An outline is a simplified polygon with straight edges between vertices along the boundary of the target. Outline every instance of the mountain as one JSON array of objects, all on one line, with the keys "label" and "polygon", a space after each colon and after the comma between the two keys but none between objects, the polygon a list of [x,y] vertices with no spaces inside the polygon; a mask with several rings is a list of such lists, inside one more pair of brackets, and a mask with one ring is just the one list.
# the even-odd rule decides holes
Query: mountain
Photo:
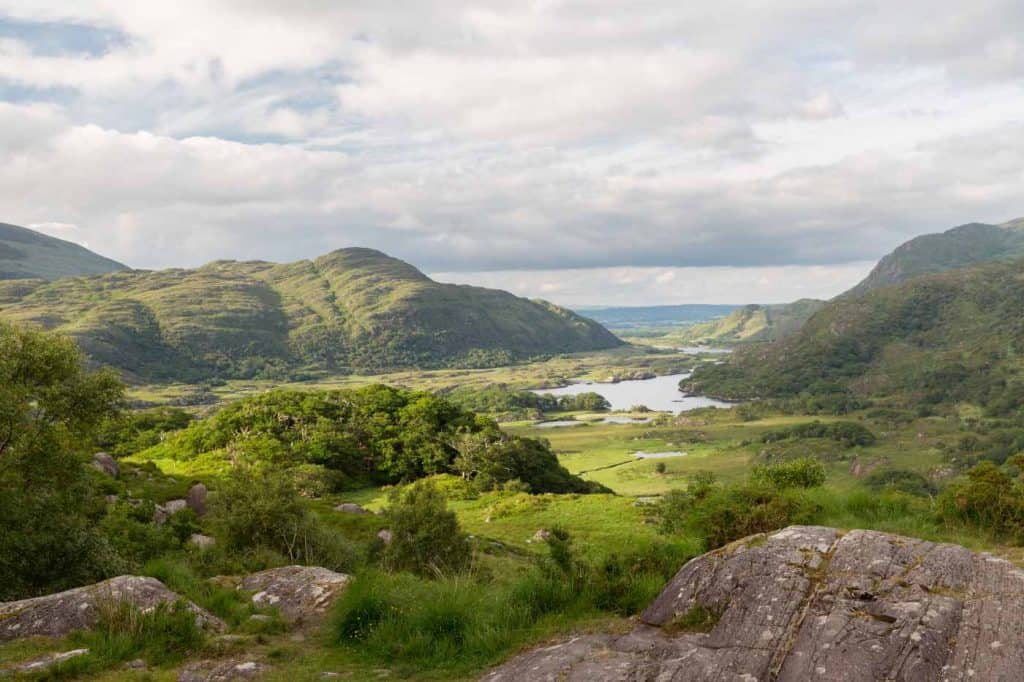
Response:
[{"label": "mountain", "polygon": [[877,289],[856,297],[841,297],[827,303],[798,332],[776,344],[738,351],[727,364],[698,369],[690,388],[721,397],[744,398],[837,394],[871,397],[890,396],[914,404],[959,401],[978,403],[998,412],[1024,405],[1024,268],[1024,260],[979,265],[917,277],[901,284]]},{"label": "mountain", "polygon": [[767,305],[753,304],[741,307],[723,318],[689,326],[672,335],[674,339],[681,342],[717,345],[733,345],[743,343],[761,341],[776,341],[798,330],[808,318],[823,306],[825,302],[812,299],[802,299],[792,303]]},{"label": "mountain", "polygon": [[371,249],[353,248],[336,251],[315,260],[286,263],[218,261],[199,268],[125,272],[49,282],[40,279],[0,282],[0,318],[37,325],[70,334],[94,361],[121,369],[131,378],[142,380],[200,380],[215,377],[293,376],[306,370],[369,371],[401,367],[484,366],[547,354],[604,349],[621,345],[621,341],[597,323],[549,303],[520,298],[503,291],[435,282],[411,265]]},{"label": "mountain", "polygon": [[47,280],[86,275],[102,274],[128,269],[124,265],[104,257],[76,244],[13,225],[0,223],[0,280],[35,278]]},{"label": "mountain", "polygon": [[700,304],[682,304],[678,305],[615,307],[577,309],[580,313],[584,314],[612,330],[623,330],[658,327],[668,327],[691,323],[702,322],[726,316],[739,307],[735,305]]},{"label": "mountain", "polygon": [[980,263],[1024,257],[1024,218],[997,225],[974,223],[958,226],[941,233],[922,235],[903,244],[882,259],[865,279],[843,295],[858,296],[878,288],[900,283],[921,275],[945,271]]}]

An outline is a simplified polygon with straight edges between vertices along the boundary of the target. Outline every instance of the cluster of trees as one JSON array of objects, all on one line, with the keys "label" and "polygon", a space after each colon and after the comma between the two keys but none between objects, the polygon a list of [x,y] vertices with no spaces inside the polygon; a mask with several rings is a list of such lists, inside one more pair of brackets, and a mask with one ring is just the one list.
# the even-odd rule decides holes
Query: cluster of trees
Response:
[{"label": "cluster of trees", "polygon": [[557,396],[550,394],[511,389],[505,386],[493,386],[485,388],[463,387],[452,390],[444,396],[453,403],[464,409],[507,417],[524,418],[538,418],[550,412],[580,411],[598,412],[610,410],[610,403],[602,396],[595,392],[586,392],[576,395]]},{"label": "cluster of trees", "polygon": [[189,459],[214,452],[236,462],[269,463],[281,468],[300,467],[308,474],[312,465],[337,490],[376,484],[395,484],[438,474],[459,474],[484,491],[517,481],[532,492],[587,492],[596,488],[567,472],[544,441],[504,434],[493,420],[469,411],[447,399],[430,393],[374,385],[358,389],[321,392],[277,391],[232,403],[207,419],[194,422],[147,452],[147,456]]},{"label": "cluster of trees", "polygon": [[762,443],[771,443],[791,439],[821,438],[835,441],[845,447],[850,448],[858,446],[872,446],[877,440],[875,434],[862,424],[850,421],[824,422],[816,421],[768,431],[761,436]]}]

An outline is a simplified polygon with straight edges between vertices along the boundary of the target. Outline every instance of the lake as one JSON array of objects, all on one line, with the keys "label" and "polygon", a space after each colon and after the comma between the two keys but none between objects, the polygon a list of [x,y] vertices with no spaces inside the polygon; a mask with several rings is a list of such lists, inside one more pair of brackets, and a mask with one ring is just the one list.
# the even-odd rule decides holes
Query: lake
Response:
[{"label": "lake", "polygon": [[560,396],[594,392],[603,396],[611,405],[611,410],[627,410],[635,406],[644,405],[652,410],[678,413],[704,407],[729,407],[728,403],[701,396],[684,396],[678,389],[679,381],[689,377],[689,373],[662,376],[643,380],[627,380],[616,383],[604,383],[582,382],[559,388],[533,390],[534,393]]}]

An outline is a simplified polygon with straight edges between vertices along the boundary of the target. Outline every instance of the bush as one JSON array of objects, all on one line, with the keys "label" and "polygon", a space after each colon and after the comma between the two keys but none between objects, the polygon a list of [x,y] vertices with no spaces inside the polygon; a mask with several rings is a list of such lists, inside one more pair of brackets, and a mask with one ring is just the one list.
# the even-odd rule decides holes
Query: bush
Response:
[{"label": "bush", "polygon": [[820,486],[825,482],[826,476],[824,466],[820,461],[810,458],[800,458],[792,460],[773,464],[756,466],[751,472],[750,478],[755,483],[780,489],[793,487],[808,488]]},{"label": "bush", "polygon": [[259,555],[261,550],[271,550],[288,562],[322,566],[340,571],[350,570],[356,561],[355,552],[342,536],[331,532],[307,511],[291,478],[285,473],[247,467],[237,467],[211,499],[209,523],[221,550],[251,557]]},{"label": "bush", "polygon": [[894,490],[920,497],[928,497],[936,494],[937,490],[936,486],[918,472],[901,469],[882,469],[871,472],[864,481],[864,485],[873,491]]},{"label": "bush", "polygon": [[462,532],[455,514],[447,508],[445,498],[430,481],[422,481],[392,492],[389,506],[384,512],[384,517],[392,535],[392,540],[385,548],[382,556],[384,565],[389,571],[407,571],[421,575],[449,575],[465,571],[470,564],[472,553],[468,540]]},{"label": "bush", "polygon": [[124,661],[141,658],[153,665],[164,665],[177,662],[202,649],[205,638],[197,623],[195,615],[183,601],[173,605],[159,604],[152,611],[144,612],[126,602],[102,605],[98,624],[93,630],[77,633],[71,637],[76,646],[89,649],[90,655],[107,666]]},{"label": "bush", "polygon": [[875,434],[858,422],[841,421],[826,423],[816,421],[810,423],[795,425],[791,427],[769,431],[762,435],[762,442],[767,443],[796,438],[802,439],[811,438],[821,438],[836,441],[845,447],[868,446],[873,445],[877,440]]},{"label": "bush", "polygon": [[981,462],[966,473],[966,480],[950,484],[941,494],[938,501],[938,515],[942,520],[964,522],[1002,536],[1009,536],[1018,541],[1024,540],[1024,489],[1019,479],[1015,479],[991,462]]}]

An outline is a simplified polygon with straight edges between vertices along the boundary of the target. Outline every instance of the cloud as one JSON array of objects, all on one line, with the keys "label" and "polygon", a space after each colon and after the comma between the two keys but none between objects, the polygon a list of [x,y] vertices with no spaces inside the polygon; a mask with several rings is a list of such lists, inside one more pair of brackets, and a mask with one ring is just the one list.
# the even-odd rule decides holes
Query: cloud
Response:
[{"label": "cloud", "polygon": [[[618,286],[659,296],[657,287],[683,287],[692,267],[772,268],[857,263],[875,258],[910,236],[974,220],[997,222],[1022,215],[1024,138],[1024,9],[1015,2],[837,1],[824,8],[800,1],[688,3],[663,0],[506,3],[427,0],[394,5],[316,0],[186,0],[165,4],[105,0],[0,0],[0,134],[0,217],[7,222],[77,224],[81,242],[136,266],[194,265],[215,258],[297,259],[347,245],[375,246],[435,272],[525,271],[504,281],[515,290],[543,293],[532,271],[596,268]],[[796,287],[775,276],[767,284],[795,294]],[[808,276],[807,283],[828,290],[828,282]],[[560,276],[542,280],[563,287]]]}]

